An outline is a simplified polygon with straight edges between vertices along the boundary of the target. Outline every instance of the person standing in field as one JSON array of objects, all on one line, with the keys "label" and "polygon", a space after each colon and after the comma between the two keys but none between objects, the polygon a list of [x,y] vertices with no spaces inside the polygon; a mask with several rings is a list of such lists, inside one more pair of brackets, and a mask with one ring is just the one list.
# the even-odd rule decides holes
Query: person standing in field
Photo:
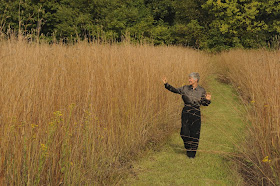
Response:
[{"label": "person standing in field", "polygon": [[198,146],[200,134],[201,124],[201,120],[200,105],[207,106],[211,103],[211,95],[207,93],[204,88],[198,85],[198,83],[200,78],[199,73],[192,72],[194,73],[189,74],[189,84],[179,88],[175,88],[167,83],[166,76],[162,79],[166,89],[174,93],[182,95],[182,98],[184,102],[184,106],[182,110],[181,119],[181,130],[180,135],[184,143],[184,147],[185,147],[187,151],[187,155],[190,159],[195,157]]}]

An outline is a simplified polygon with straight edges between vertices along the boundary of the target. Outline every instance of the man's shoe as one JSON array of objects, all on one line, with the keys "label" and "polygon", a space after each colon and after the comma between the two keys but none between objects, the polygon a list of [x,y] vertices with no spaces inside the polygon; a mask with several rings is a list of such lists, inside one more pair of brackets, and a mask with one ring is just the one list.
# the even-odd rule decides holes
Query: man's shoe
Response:
[{"label": "man's shoe", "polygon": [[187,150],[187,152],[186,153],[189,158],[194,158],[196,153],[195,151]]}]

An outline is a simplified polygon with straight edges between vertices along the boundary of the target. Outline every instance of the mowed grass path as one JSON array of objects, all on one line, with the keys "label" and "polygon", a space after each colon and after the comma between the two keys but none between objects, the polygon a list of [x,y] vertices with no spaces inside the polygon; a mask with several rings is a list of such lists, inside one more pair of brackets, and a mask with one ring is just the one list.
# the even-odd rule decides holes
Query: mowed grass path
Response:
[{"label": "mowed grass path", "polygon": [[[242,132],[245,125],[242,116],[244,109],[238,99],[232,88],[228,85],[219,82],[212,77],[209,83],[209,90],[212,95],[212,102],[210,106],[202,108],[202,125],[199,150],[195,159],[190,159],[186,156],[182,141],[179,135],[179,131],[171,137],[168,143],[158,152],[151,152],[143,159],[133,164],[133,172],[125,182],[126,185],[242,185],[242,180],[236,171],[237,169],[234,165],[234,163],[227,158],[227,155],[237,152],[238,145],[242,139]],[[181,99],[179,95],[177,99]]]}]

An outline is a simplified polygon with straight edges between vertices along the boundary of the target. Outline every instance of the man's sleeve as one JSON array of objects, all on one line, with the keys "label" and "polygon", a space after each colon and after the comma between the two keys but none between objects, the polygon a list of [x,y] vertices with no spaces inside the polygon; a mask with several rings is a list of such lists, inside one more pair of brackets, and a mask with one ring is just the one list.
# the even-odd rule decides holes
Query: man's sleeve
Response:
[{"label": "man's sleeve", "polygon": [[182,92],[183,88],[183,87],[178,88],[174,88],[174,87],[167,83],[164,84],[166,89],[174,93],[181,94],[183,94],[183,90]]},{"label": "man's sleeve", "polygon": [[211,102],[211,100],[207,100],[206,97],[206,91],[204,90],[202,94],[201,101],[201,105],[206,106],[208,106]]}]

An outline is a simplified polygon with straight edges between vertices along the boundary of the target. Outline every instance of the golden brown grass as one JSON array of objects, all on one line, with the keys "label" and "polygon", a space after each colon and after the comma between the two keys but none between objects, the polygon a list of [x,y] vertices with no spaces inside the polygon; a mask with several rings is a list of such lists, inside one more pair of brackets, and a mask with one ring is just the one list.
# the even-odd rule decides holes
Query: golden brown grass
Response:
[{"label": "golden brown grass", "polygon": [[255,185],[280,185],[280,99],[280,51],[271,52],[263,50],[251,51],[237,50],[224,53],[217,57],[223,68],[223,72],[231,81],[242,96],[244,102],[248,105],[249,111],[249,119],[251,123],[248,129],[248,134],[239,134],[242,135],[246,135],[246,143],[240,151],[245,161],[242,165],[247,176],[248,183]]},{"label": "golden brown grass", "polygon": [[115,44],[81,43],[71,46],[56,44],[50,45],[29,43],[12,39],[0,42],[0,169],[0,184],[17,185],[57,185],[61,183],[65,185],[90,184],[103,184],[118,180],[131,159],[144,149],[147,144],[160,142],[178,126],[174,126],[174,119],[178,118],[181,100],[168,93],[164,88],[161,77],[166,76],[171,84],[178,87],[186,83],[188,73],[195,71],[201,72],[202,80],[206,78],[209,70],[208,56],[197,51],[185,48],[164,46],[156,47],[145,45]]}]

